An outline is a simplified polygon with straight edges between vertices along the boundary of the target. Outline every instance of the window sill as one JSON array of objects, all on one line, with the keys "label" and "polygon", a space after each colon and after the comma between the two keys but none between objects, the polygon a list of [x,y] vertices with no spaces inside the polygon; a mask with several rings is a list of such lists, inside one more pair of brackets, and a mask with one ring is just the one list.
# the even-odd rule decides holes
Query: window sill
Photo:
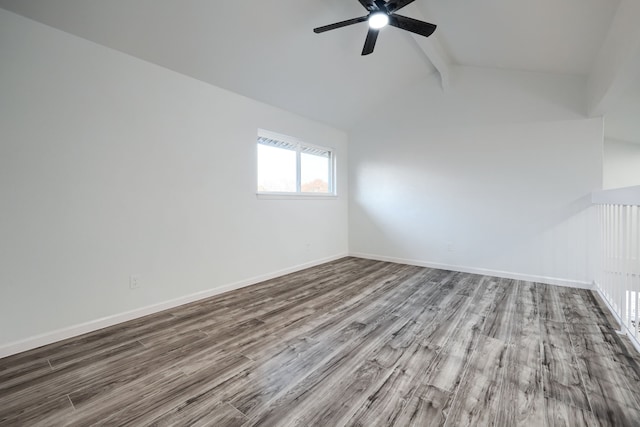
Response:
[{"label": "window sill", "polygon": [[303,193],[279,193],[271,192],[265,193],[259,192],[255,194],[258,199],[269,200],[291,200],[295,199],[310,200],[333,200],[339,197],[335,194],[325,194]]}]

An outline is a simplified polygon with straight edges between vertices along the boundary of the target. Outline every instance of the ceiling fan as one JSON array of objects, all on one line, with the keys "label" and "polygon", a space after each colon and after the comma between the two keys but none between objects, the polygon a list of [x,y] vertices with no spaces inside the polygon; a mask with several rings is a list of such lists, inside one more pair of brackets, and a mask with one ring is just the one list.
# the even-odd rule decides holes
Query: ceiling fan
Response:
[{"label": "ceiling fan", "polygon": [[436,30],[436,25],[397,14],[395,12],[416,0],[358,0],[360,4],[368,10],[368,15],[320,27],[313,29],[316,34],[366,21],[370,24],[362,53],[362,55],[368,55],[373,52],[380,29],[387,25],[389,25],[427,37],[428,37]]}]

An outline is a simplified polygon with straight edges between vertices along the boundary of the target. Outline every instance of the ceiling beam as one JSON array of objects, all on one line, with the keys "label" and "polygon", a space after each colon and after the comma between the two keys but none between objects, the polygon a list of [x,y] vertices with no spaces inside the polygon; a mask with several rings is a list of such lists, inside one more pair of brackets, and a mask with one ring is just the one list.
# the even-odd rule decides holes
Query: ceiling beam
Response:
[{"label": "ceiling beam", "polygon": [[612,110],[640,75],[640,26],[636,20],[640,15],[640,0],[621,0],[607,36],[599,52],[596,61],[588,78],[588,107],[590,116],[601,116]]},{"label": "ceiling beam", "polygon": [[[438,31],[436,28],[436,32],[428,38],[411,33],[409,33],[439,73],[443,90],[449,89],[451,82],[451,67],[452,62],[450,57],[442,45],[438,40]],[[422,21],[430,22],[424,15],[421,10],[414,3],[400,10],[400,13]]]}]

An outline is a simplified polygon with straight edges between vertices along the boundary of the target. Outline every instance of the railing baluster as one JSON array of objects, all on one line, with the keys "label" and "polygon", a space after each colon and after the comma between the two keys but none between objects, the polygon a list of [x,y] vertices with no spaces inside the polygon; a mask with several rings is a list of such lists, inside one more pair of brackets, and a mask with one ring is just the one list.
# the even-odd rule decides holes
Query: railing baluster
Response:
[{"label": "railing baluster", "polygon": [[606,252],[605,259],[606,263],[605,268],[605,274],[606,276],[605,285],[607,289],[607,296],[612,305],[614,304],[612,297],[613,290],[614,288],[611,279],[611,268],[613,232],[613,205],[607,205],[606,208],[607,213],[606,230],[607,228],[606,237]]},{"label": "railing baluster", "polygon": [[614,212],[614,220],[613,243],[613,260],[612,264],[613,282],[615,292],[614,299],[618,312],[621,316],[620,319],[622,325],[622,308],[620,303],[621,297],[619,278],[619,257],[620,241],[619,237],[620,233],[620,208],[617,204],[613,206]]},{"label": "railing baluster", "polygon": [[603,281],[602,286],[604,287],[603,292],[608,300],[609,299],[610,287],[609,288],[608,266],[609,244],[609,215],[610,205],[603,205],[604,222],[603,223],[604,240],[603,247]]},{"label": "railing baluster", "polygon": [[618,314],[619,310],[617,306],[617,290],[615,273],[616,269],[615,252],[616,248],[617,226],[616,216],[617,214],[617,210],[615,205],[610,206],[611,214],[611,224],[610,245],[610,267],[609,272],[611,279],[610,283],[613,299],[612,303]]},{"label": "railing baluster", "polygon": [[595,221],[597,228],[596,243],[598,247],[600,265],[597,265],[594,274],[597,289],[618,318],[621,331],[632,337],[636,347],[640,349],[640,187],[635,187],[636,195],[632,197],[625,193],[626,200],[618,200],[601,195],[600,200],[596,200]]},{"label": "railing baluster", "polygon": [[618,231],[617,240],[618,244],[617,259],[617,267],[618,281],[617,285],[619,294],[618,293],[619,308],[621,315],[622,324],[620,330],[624,330],[623,326],[626,327],[625,314],[625,303],[626,297],[624,273],[624,237],[625,211],[624,206],[618,205]]},{"label": "railing baluster", "polygon": [[606,231],[605,256],[605,277],[606,295],[609,301],[613,304],[612,295],[614,287],[611,281],[611,264],[612,254],[611,254],[613,230],[613,205],[606,205],[606,217],[607,215],[605,226]]},{"label": "railing baluster", "polygon": [[623,298],[623,317],[625,321],[625,327],[630,328],[630,320],[629,301],[631,297],[630,292],[630,284],[629,280],[630,276],[628,258],[629,251],[628,250],[628,245],[629,241],[628,234],[630,230],[629,225],[629,205],[621,206],[622,214],[621,243],[622,248],[620,261],[621,267],[621,286]]}]

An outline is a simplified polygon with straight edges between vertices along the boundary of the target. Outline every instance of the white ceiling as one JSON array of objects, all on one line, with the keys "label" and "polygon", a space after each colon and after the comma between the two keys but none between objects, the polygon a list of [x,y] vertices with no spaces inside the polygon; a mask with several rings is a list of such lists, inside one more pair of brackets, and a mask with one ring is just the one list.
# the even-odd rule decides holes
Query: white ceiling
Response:
[{"label": "white ceiling", "polygon": [[417,4],[431,18],[439,24],[443,42],[457,64],[535,71],[582,74],[588,74],[610,26],[620,0],[484,0],[480,1],[458,0],[418,0]]},{"label": "white ceiling", "polygon": [[[429,74],[437,75],[428,58],[409,34],[394,28],[385,28],[380,35],[374,54],[366,57],[360,56],[367,29],[364,23],[318,35],[311,31],[315,27],[366,14],[357,0],[238,0],[224,1],[196,0],[0,0],[1,7],[68,32],[218,86],[341,128],[347,128],[358,119],[380,107],[381,101],[392,95],[396,88],[411,84]],[[438,29],[432,38],[444,48],[445,59],[455,64],[565,73],[588,74],[606,35],[619,0],[482,0],[418,0],[405,11],[411,17],[411,10],[418,11],[429,21],[438,24]]]}]

